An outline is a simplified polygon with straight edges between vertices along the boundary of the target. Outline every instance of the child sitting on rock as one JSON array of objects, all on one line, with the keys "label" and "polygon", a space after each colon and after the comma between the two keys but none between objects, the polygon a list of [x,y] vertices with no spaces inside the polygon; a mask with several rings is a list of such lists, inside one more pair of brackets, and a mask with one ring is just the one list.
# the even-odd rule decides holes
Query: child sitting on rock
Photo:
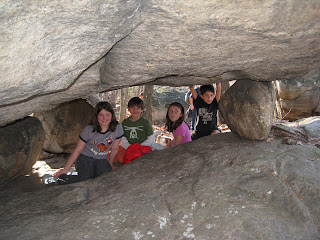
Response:
[{"label": "child sitting on rock", "polygon": [[[106,102],[100,102],[95,106],[93,124],[84,128],[80,135],[75,149],[69,158],[63,169],[53,174],[53,177],[59,178],[61,183],[70,183],[87,180],[98,176],[115,168],[113,163],[118,151],[120,141],[123,136],[123,130],[121,124],[117,122],[114,111],[110,103]],[[67,175],[74,162],[78,175]],[[109,162],[107,159],[108,154],[111,149]]]},{"label": "child sitting on rock", "polygon": [[[143,100],[138,97],[134,97],[129,100],[128,105],[128,110],[131,116],[123,120],[122,125],[124,133],[124,137],[122,139],[121,143],[121,147],[126,150],[124,155],[123,164],[124,165],[132,161],[146,153],[152,151],[152,146],[155,142],[154,134],[153,130],[152,123],[148,120],[141,116],[144,110],[144,105]],[[118,157],[119,161],[121,162],[121,157]]]},{"label": "child sitting on rock", "polygon": [[174,102],[169,105],[168,110],[166,116],[166,125],[167,129],[169,132],[173,132],[174,139],[167,144],[166,147],[170,147],[185,143],[191,141],[191,137],[190,130],[188,126],[184,121],[185,117],[184,107],[180,103],[176,102]]}]

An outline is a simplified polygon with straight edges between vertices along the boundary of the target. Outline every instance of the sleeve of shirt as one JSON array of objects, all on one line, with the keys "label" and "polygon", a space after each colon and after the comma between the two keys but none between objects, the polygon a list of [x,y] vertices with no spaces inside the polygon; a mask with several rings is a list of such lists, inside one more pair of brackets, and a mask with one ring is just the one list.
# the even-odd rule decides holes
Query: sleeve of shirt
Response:
[{"label": "sleeve of shirt", "polygon": [[147,121],[146,127],[147,135],[148,136],[149,136],[153,135],[154,131],[153,130],[152,124],[148,119]]},{"label": "sleeve of shirt", "polygon": [[127,118],[123,120],[121,124],[124,134],[124,136],[128,138],[130,136],[126,135],[128,134],[126,130],[125,132],[125,126],[127,126]]},{"label": "sleeve of shirt", "polygon": [[128,141],[126,137],[122,137],[120,145],[125,149],[126,149],[131,145]]},{"label": "sleeve of shirt", "polygon": [[175,131],[174,135],[177,136],[183,136],[184,138],[185,134],[184,127],[183,126],[183,122],[180,126],[175,129]]},{"label": "sleeve of shirt", "polygon": [[155,136],[153,135],[151,135],[149,136],[148,137],[145,141],[140,144],[140,145],[145,146],[150,146],[150,148],[155,141]]},{"label": "sleeve of shirt", "polygon": [[86,126],[82,131],[80,134],[79,138],[86,143],[88,142],[89,138],[90,128],[89,130],[90,126]]},{"label": "sleeve of shirt", "polygon": [[116,127],[116,139],[119,139],[123,137],[124,135],[124,133],[122,125],[119,123],[118,123]]}]

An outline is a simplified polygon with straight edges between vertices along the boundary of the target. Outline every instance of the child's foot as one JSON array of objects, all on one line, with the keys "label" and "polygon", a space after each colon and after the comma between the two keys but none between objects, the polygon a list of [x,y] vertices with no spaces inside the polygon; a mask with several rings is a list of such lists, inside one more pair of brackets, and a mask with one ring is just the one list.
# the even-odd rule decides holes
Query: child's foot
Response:
[{"label": "child's foot", "polygon": [[53,177],[53,176],[49,174],[45,174],[42,178],[42,183],[45,185],[64,185],[69,183],[68,175],[66,174],[62,174],[58,177]]},{"label": "child's foot", "polygon": [[69,183],[68,175],[66,174],[62,174],[58,177],[57,181],[57,184],[60,185],[64,185]]}]

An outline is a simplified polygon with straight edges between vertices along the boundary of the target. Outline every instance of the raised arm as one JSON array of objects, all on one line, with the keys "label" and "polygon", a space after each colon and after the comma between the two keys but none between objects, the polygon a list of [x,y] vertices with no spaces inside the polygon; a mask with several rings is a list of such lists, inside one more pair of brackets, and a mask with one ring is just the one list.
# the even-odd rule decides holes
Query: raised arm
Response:
[{"label": "raised arm", "polygon": [[220,83],[216,83],[216,99],[218,103],[220,101],[221,93],[221,83],[219,82]]},{"label": "raised arm", "polygon": [[190,97],[189,102],[190,102],[190,106],[191,110],[194,110],[193,99],[193,97]]},{"label": "raised arm", "polygon": [[194,99],[197,99],[198,95],[195,89],[194,90],[194,86],[189,86],[189,88],[191,92]]}]

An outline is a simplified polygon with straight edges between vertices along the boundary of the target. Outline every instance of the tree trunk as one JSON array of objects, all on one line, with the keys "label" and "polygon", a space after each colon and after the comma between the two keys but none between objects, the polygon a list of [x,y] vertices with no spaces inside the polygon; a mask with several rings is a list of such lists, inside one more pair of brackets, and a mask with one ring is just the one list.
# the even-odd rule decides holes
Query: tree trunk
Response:
[{"label": "tree trunk", "polygon": [[122,88],[120,91],[120,123],[122,123],[122,122],[125,118],[127,107],[127,102],[128,88]]},{"label": "tree trunk", "polygon": [[[221,96],[224,95],[224,94],[230,87],[229,81],[224,81],[226,82],[221,82]],[[217,119],[217,125],[225,124],[225,122],[223,118],[219,112],[218,110]]]},{"label": "tree trunk", "polygon": [[145,110],[143,114],[143,116],[147,119],[152,122],[152,101],[153,89],[153,85],[145,85],[144,92],[144,96],[143,100],[144,102]]},{"label": "tree trunk", "polygon": [[[138,95],[141,99],[141,92],[143,95],[144,89],[143,85],[140,85],[138,88],[138,94],[137,97]],[[143,97],[142,95],[142,99],[143,101]]]}]

